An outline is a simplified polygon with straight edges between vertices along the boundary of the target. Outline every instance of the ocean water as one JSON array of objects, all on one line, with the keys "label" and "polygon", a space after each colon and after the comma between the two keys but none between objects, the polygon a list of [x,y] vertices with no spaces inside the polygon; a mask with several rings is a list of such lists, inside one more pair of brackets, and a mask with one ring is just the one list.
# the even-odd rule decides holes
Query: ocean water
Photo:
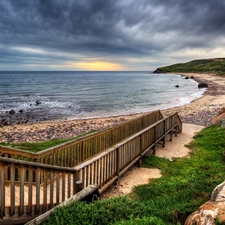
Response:
[{"label": "ocean water", "polygon": [[[153,74],[145,72],[77,72],[0,72],[0,115],[4,115],[7,112],[13,109],[18,113],[20,109],[24,113],[35,115],[39,120],[67,118],[81,118],[100,117],[138,113],[165,109],[170,107],[183,105],[199,97],[204,93],[205,89],[198,89],[197,82],[191,79],[185,79],[182,76],[173,74]],[[37,99],[41,104],[36,104]],[[174,87],[179,84],[179,88]]]}]

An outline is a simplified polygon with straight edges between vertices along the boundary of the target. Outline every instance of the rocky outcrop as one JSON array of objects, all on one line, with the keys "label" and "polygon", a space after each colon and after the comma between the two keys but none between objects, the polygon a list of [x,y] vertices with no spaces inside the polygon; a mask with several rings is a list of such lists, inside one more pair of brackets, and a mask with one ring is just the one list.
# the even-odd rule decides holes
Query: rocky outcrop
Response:
[{"label": "rocky outcrop", "polygon": [[223,183],[217,186],[212,193],[210,200],[201,206],[186,219],[185,224],[186,225],[194,225],[192,224],[199,225],[215,225],[215,219],[216,219],[221,222],[225,222],[225,182],[223,182]]},{"label": "rocky outcrop", "polygon": [[220,125],[224,127],[225,125],[225,108],[221,108],[218,113],[217,116],[216,115],[212,121],[212,124],[215,125]]},{"label": "rocky outcrop", "polygon": [[158,68],[152,73],[163,73],[162,69]]}]

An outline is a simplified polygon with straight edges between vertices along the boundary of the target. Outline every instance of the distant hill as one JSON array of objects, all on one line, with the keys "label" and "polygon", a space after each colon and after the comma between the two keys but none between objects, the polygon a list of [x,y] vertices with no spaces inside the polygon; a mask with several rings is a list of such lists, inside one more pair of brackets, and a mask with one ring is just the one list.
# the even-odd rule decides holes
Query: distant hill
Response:
[{"label": "distant hill", "polygon": [[180,63],[168,66],[158,68],[153,72],[156,73],[163,73],[178,72],[182,72],[193,73],[191,72],[201,73],[205,72],[210,73],[216,73],[220,75],[225,75],[225,58],[213,58],[211,59],[203,59],[195,60],[185,63]]}]

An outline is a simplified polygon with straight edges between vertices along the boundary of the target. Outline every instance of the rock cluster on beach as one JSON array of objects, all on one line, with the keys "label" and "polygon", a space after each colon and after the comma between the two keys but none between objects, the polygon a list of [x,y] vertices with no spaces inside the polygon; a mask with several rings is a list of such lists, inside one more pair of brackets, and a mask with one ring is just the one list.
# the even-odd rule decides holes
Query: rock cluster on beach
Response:
[{"label": "rock cluster on beach", "polygon": [[[54,139],[63,139],[75,137],[81,134],[96,130],[98,131],[109,128],[116,125],[120,124],[136,117],[135,115],[131,115],[128,117],[124,116],[124,117],[93,119],[66,121],[45,123],[35,124],[32,125],[28,124],[20,125],[21,127],[15,125],[6,127],[5,131],[1,132],[0,138],[0,142],[10,143],[27,142],[33,142],[44,141]],[[197,109],[188,114],[182,114],[180,115],[182,122],[186,123],[199,125],[206,126],[210,125],[213,119],[221,108],[222,104],[217,105],[210,105],[201,109]],[[164,116],[169,115],[173,112],[167,111]]]},{"label": "rock cluster on beach", "polygon": [[212,121],[213,119],[217,114],[220,109],[223,105],[221,104],[219,104],[219,106],[216,105],[211,108],[203,108],[202,110],[198,111],[193,111],[191,114],[183,115],[180,116],[183,123],[194,124],[204,126],[208,126],[212,124]]},{"label": "rock cluster on beach", "polygon": [[81,134],[84,134],[90,131],[97,131],[109,128],[127,121],[127,119],[120,117],[121,118],[97,119],[78,120],[70,121],[62,121],[45,123],[31,124],[26,124],[18,126],[14,125],[15,126],[9,126],[3,128],[5,128],[1,133],[0,138],[0,142],[10,143],[33,142],[37,142],[49,140],[54,139],[66,139],[75,137]]}]

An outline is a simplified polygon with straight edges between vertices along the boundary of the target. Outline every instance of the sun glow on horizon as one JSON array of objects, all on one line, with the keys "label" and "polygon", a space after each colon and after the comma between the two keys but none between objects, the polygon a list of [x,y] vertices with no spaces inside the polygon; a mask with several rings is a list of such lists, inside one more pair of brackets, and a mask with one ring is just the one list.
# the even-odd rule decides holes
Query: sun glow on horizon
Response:
[{"label": "sun glow on horizon", "polygon": [[125,69],[122,65],[114,63],[101,61],[92,61],[88,62],[81,62],[73,63],[73,66],[80,69],[85,70],[102,71],[110,71],[121,70],[125,70]]}]

